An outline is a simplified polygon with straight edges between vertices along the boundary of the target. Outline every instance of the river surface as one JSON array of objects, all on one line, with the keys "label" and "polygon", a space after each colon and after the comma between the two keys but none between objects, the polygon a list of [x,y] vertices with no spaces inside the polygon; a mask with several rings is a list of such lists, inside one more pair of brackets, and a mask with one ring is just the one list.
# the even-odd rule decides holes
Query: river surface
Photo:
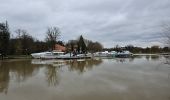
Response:
[{"label": "river surface", "polygon": [[170,63],[168,57],[160,56],[137,56],[132,58],[98,58],[83,60],[40,60],[36,59],[30,60],[8,60],[0,61],[0,100],[170,100]]}]

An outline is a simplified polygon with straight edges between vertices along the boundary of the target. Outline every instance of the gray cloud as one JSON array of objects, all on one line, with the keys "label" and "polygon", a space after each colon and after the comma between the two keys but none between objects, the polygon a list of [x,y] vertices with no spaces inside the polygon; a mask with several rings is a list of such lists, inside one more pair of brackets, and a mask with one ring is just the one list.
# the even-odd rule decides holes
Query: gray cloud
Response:
[{"label": "gray cloud", "polygon": [[8,20],[12,34],[18,28],[22,28],[28,30],[28,32],[37,38],[43,40],[45,36],[45,32],[47,27],[52,26],[58,26],[61,30],[62,34],[60,39],[66,41],[70,39],[75,39],[82,34],[85,38],[100,42],[106,47],[112,47],[117,44],[124,45],[132,44],[137,46],[141,46],[162,45],[160,33],[161,33],[161,25],[165,23],[170,23],[170,0],[28,0],[1,0],[0,7],[0,21]]}]

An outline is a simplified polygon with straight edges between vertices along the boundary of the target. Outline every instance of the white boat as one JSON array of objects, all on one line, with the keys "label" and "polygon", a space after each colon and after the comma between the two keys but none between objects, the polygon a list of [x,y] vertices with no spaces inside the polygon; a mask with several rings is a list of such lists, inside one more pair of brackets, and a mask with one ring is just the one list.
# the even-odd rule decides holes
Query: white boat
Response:
[{"label": "white boat", "polygon": [[59,59],[81,59],[92,58],[92,56],[88,54],[81,54],[73,55],[72,53],[68,53],[64,55],[60,55],[56,58]]},{"label": "white boat", "polygon": [[129,57],[133,55],[132,53],[128,51],[124,51],[120,52],[112,51],[110,52],[106,51],[104,52],[98,52],[94,53],[94,56],[97,57]]},{"label": "white boat", "polygon": [[108,53],[108,56],[111,57],[116,57],[114,56],[118,53],[116,51],[112,51]]},{"label": "white boat", "polygon": [[94,53],[94,56],[97,57],[108,57],[109,53],[110,52],[107,51],[103,52],[98,52]]},{"label": "white boat", "polygon": [[45,52],[37,53],[33,53],[30,55],[34,58],[39,59],[54,59],[58,57],[59,56],[64,54],[64,52],[59,52],[53,51],[51,52]]},{"label": "white boat", "polygon": [[110,51],[112,52],[105,51],[103,52],[98,52],[94,53],[94,57],[113,57],[118,53],[115,51]]},{"label": "white boat", "polygon": [[130,57],[134,54],[128,51],[123,51],[121,52],[117,52],[115,56],[116,57]]}]

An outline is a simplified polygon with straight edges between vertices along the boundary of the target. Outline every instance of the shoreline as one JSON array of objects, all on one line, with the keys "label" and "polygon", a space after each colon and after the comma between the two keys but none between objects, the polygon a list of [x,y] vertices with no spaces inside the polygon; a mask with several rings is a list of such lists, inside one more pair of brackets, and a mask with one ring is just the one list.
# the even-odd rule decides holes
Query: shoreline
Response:
[{"label": "shoreline", "polygon": [[3,60],[8,59],[32,59],[32,56],[28,55],[9,55],[5,57],[1,60],[5,59]]},{"label": "shoreline", "polygon": [[[9,56],[2,58],[4,59],[0,59],[0,60],[11,59],[32,59],[34,58],[30,55],[7,55]],[[135,56],[162,56],[160,55],[165,56],[170,56],[170,54],[165,55],[163,54],[157,54],[159,53],[153,54],[148,54],[142,53],[144,54],[137,53],[132,55]]]},{"label": "shoreline", "polygon": [[141,54],[137,53],[138,54],[132,54],[135,56],[158,56],[162,54],[144,54],[146,53]]}]

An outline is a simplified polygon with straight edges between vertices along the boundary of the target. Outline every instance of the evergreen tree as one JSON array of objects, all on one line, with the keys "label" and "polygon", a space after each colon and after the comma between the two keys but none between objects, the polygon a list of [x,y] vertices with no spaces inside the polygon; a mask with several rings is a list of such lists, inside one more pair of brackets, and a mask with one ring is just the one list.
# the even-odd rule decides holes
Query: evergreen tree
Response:
[{"label": "evergreen tree", "polygon": [[7,21],[6,23],[0,23],[0,54],[1,52],[2,56],[6,56],[8,52],[8,48],[9,44],[10,34],[8,26],[8,25]]},{"label": "evergreen tree", "polygon": [[78,47],[77,51],[80,53],[86,53],[87,51],[87,47],[84,41],[84,39],[82,35],[81,35],[78,42]]}]

